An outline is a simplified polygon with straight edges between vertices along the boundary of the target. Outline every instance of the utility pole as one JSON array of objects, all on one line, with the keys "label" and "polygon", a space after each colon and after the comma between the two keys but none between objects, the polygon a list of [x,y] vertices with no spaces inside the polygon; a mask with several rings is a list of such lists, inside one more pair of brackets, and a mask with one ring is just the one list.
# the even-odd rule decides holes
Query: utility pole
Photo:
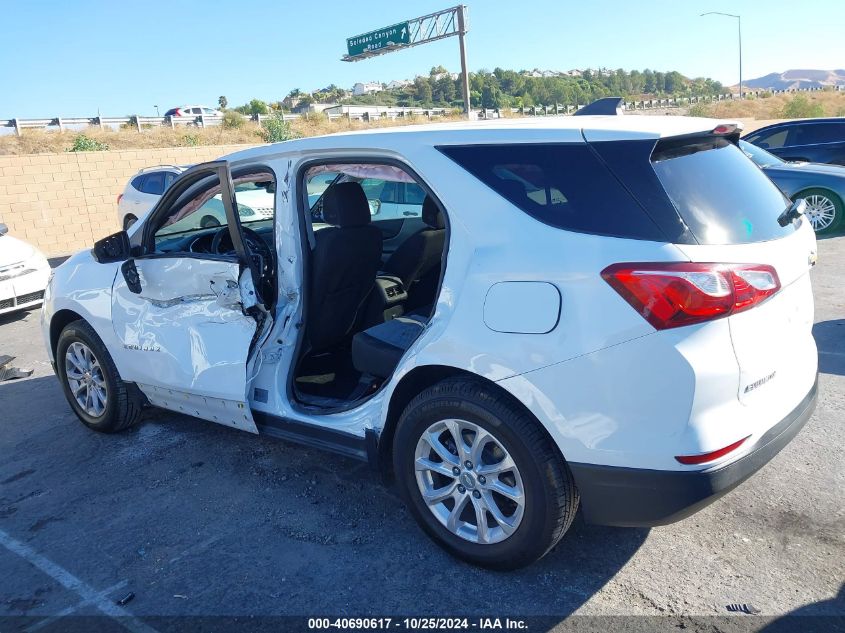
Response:
[{"label": "utility pole", "polygon": [[701,14],[700,17],[711,15],[718,15],[726,17],[734,18],[738,20],[738,34],[739,56],[739,94],[741,100],[743,97],[742,68],[742,47],[741,24],[741,16],[739,15],[714,11]]},{"label": "utility pole", "polygon": [[465,111],[467,118],[471,118],[471,108],[469,82],[466,53],[465,37],[467,32],[466,25],[466,13],[467,9],[465,5],[459,5],[457,8],[459,41],[461,62],[461,81]]}]

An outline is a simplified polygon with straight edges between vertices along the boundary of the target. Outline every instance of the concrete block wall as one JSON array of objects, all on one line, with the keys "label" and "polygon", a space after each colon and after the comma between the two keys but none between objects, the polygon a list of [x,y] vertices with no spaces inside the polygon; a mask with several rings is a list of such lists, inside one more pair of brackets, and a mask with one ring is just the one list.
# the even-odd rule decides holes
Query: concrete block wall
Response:
[{"label": "concrete block wall", "polygon": [[117,215],[117,197],[124,189],[130,177],[142,168],[162,164],[186,165],[211,160],[247,146],[203,146],[188,148],[174,148],[26,155],[20,156],[0,155],[0,222],[9,225],[10,234],[36,246],[49,256],[66,255],[91,246],[94,241],[119,230]]}]

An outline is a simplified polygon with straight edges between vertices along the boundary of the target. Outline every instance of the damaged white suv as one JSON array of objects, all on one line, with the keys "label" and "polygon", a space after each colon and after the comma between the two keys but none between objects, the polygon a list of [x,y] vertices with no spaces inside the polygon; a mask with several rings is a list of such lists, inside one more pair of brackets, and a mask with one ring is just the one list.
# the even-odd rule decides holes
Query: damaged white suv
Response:
[{"label": "damaged white suv", "polygon": [[[471,562],[494,568],[515,568],[540,558],[564,535],[580,505],[587,522],[628,526],[663,525],[693,513],[755,472],[791,440],[809,418],[816,400],[817,353],[811,333],[813,306],[809,270],[815,261],[815,236],[809,223],[737,146],[737,124],[697,118],[591,115],[408,127],[303,139],[247,150],[191,169],[177,178],[131,238],[119,232],[58,267],[46,293],[43,332],[58,377],[74,413],[91,429],[113,433],[136,423],[144,406],[162,407],[254,433],[316,446],[370,462],[396,484],[422,528],[449,551]],[[406,183],[423,189],[422,215],[378,220],[367,191],[380,191],[379,183]],[[274,217],[250,220],[236,213],[238,196],[258,187],[275,196]],[[202,227],[203,206],[222,199],[227,220],[222,226]]]}]

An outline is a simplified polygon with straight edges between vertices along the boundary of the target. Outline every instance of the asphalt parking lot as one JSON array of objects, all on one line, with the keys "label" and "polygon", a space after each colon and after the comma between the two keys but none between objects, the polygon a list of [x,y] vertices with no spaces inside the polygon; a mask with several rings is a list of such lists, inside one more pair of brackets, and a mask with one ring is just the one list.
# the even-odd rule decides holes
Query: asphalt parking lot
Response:
[{"label": "asphalt parking lot", "polygon": [[[796,439],[764,469],[738,489],[682,523],[650,530],[598,528],[577,522],[559,546],[538,564],[515,573],[492,573],[456,562],[423,535],[398,499],[361,463],[170,413],[154,412],[129,432],[111,437],[87,431],[73,416],[52,373],[41,339],[37,311],[0,318],[0,353],[17,356],[16,365],[36,369],[32,377],[0,385],[0,616],[30,616],[17,624],[37,630],[60,626],[55,615],[115,615],[130,630],[147,630],[146,616],[377,615],[547,615],[555,622],[572,613],[662,615],[682,624],[686,616],[727,615],[726,604],[748,604],[768,615],[845,615],[845,236],[819,240],[819,263],[813,274],[816,300],[815,336],[820,350],[820,402],[812,419]],[[135,598],[122,607],[114,603],[131,592]],[[13,626],[0,617],[0,632]]]}]

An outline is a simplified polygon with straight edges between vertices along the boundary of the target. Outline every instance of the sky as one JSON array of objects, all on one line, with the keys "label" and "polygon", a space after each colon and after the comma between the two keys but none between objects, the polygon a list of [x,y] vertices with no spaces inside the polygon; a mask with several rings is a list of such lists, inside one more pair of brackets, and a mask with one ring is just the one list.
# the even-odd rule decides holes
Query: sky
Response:
[{"label": "sky", "polygon": [[[278,101],[294,88],[310,91],[333,83],[346,88],[359,81],[410,79],[438,64],[459,72],[458,38],[451,38],[355,63],[341,62],[347,37],[454,5],[447,0],[288,1],[144,0],[133,2],[109,0],[8,0],[3,3],[4,28],[0,43],[0,118],[150,115],[184,104],[216,105],[218,97],[225,94],[231,107],[255,98]],[[739,80],[736,20],[718,16],[698,17],[708,10],[742,15],[743,75],[746,79],[794,68],[831,69],[845,67],[845,37],[824,35],[832,25],[845,26],[845,3],[841,0],[638,0],[465,0],[469,10],[467,51],[469,70],[605,68],[676,70],[687,76],[709,76],[731,86]]]}]

